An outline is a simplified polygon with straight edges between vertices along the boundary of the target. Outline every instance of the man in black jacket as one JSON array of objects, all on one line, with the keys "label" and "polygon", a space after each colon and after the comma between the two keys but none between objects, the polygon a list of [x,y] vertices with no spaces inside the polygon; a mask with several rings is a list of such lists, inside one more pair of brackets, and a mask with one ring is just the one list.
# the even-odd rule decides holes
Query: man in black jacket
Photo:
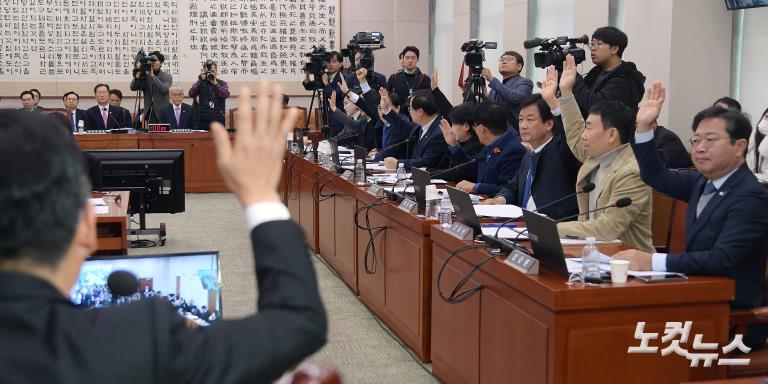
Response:
[{"label": "man in black jacket", "polygon": [[614,27],[600,27],[593,33],[590,45],[592,62],[596,65],[585,77],[577,76],[577,81],[573,89],[574,95],[584,117],[587,117],[589,109],[597,102],[601,100],[615,100],[621,102],[634,111],[638,110],[638,104],[642,98],[644,90],[645,75],[638,71],[634,63],[622,61],[622,56],[628,44],[628,38],[625,33]]},{"label": "man in black jacket", "polygon": [[654,133],[657,150],[666,168],[675,169],[691,168],[693,164],[691,160],[690,154],[683,144],[679,136],[672,131],[654,122],[652,129]]},{"label": "man in black jacket", "polygon": [[[292,109],[283,119],[282,90],[262,82],[257,95],[258,121],[249,113],[240,114],[234,145],[221,124],[212,124],[219,168],[223,178],[245,208],[254,250],[259,293],[258,314],[232,321],[220,320],[207,329],[196,328],[176,314],[170,303],[159,298],[138,301],[115,308],[87,310],[74,306],[67,298],[84,261],[96,248],[96,219],[88,202],[89,190],[75,142],[63,129],[51,129],[51,120],[10,112],[0,112],[0,160],[22,166],[0,168],[0,185],[13,186],[0,192],[0,209],[9,216],[0,222],[0,346],[0,369],[4,382],[22,383],[214,383],[269,383],[325,344],[327,321],[302,228],[292,221],[277,192],[286,135],[294,127],[298,112]],[[250,107],[250,91],[243,88],[238,105]]]}]

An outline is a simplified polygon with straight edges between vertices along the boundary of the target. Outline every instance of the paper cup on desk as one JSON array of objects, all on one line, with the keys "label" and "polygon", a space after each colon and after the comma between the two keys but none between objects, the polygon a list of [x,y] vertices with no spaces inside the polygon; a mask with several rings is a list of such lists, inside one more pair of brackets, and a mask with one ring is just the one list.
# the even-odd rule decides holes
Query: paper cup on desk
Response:
[{"label": "paper cup on desk", "polygon": [[625,260],[611,260],[610,263],[611,275],[611,279],[612,283],[622,284],[627,282],[627,278],[629,267],[629,261]]}]

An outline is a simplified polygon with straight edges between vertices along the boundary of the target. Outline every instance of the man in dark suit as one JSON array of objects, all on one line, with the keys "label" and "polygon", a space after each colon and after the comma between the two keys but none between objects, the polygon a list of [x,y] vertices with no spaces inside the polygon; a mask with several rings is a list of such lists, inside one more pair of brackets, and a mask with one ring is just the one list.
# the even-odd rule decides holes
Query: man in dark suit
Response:
[{"label": "man in dark suit", "polygon": [[128,127],[133,127],[133,120],[130,112],[125,108],[121,106],[123,95],[122,91],[118,89],[111,88],[109,92],[109,103],[111,107],[121,110],[123,117],[123,122],[126,123]]},{"label": "man in dark suit", "polygon": [[[633,147],[639,166],[642,180],[655,189],[672,197],[688,202],[685,249],[683,253],[661,254],[630,250],[617,253],[613,258],[630,260],[630,269],[680,272],[688,274],[719,275],[735,280],[736,290],[732,308],[746,309],[765,305],[765,275],[768,250],[768,195],[745,164],[745,154],[751,129],[748,119],[740,113],[716,107],[707,108],[696,115],[693,122],[692,159],[699,172],[666,169],[657,155],[651,124],[659,116],[666,92],[659,81],[647,90],[637,115],[637,127]],[[760,325],[748,329],[743,341],[749,348],[759,348],[763,346],[768,335],[768,327]]]},{"label": "man in dark suit", "polygon": [[[20,112],[0,112],[0,160],[21,166],[0,168],[0,180],[14,185],[19,194],[0,194],[0,208],[10,216],[0,222],[0,345],[13,347],[0,348],[0,366],[4,382],[29,383],[175,383],[228,382],[271,383],[325,343],[327,323],[304,233],[291,219],[277,192],[284,149],[282,144],[299,113],[295,109],[282,118],[281,89],[262,83],[257,95],[260,110],[269,111],[266,118],[254,121],[250,114],[241,114],[234,146],[221,124],[213,124],[219,168],[225,181],[245,208],[252,241],[259,294],[257,314],[233,321],[219,320],[209,328],[199,329],[176,314],[170,303],[157,297],[111,308],[88,310],[74,306],[68,298],[84,260],[96,249],[96,219],[87,201],[89,189],[82,181],[83,171],[75,142],[65,131],[51,128],[49,118],[22,116]],[[250,108],[250,91],[243,89],[238,105]]]},{"label": "man in dark suit", "polygon": [[129,122],[124,121],[124,115],[122,111],[109,105],[109,86],[105,84],[99,84],[94,87],[94,93],[97,105],[88,109],[85,115],[85,130],[108,130],[118,128],[122,128],[130,126]]},{"label": "man in dark suit", "polygon": [[350,88],[360,87],[360,82],[358,79],[357,72],[361,69],[365,69],[366,81],[376,92],[378,95],[378,90],[382,87],[387,87],[387,80],[384,74],[374,71],[370,73],[367,69],[361,66],[360,57],[361,59],[362,54],[358,49],[354,56],[354,71],[349,74],[346,79],[349,87]]},{"label": "man in dark suit", "polygon": [[440,122],[442,118],[438,113],[438,108],[431,90],[422,89],[414,91],[410,99],[410,108],[412,121],[393,111],[391,101],[386,90],[380,90],[381,104],[385,119],[397,129],[410,131],[408,137],[414,139],[414,144],[410,145],[410,158],[402,159],[388,157],[384,159],[385,166],[391,169],[396,168],[398,163],[403,163],[406,169],[413,167],[420,167],[435,168],[448,148],[440,128]]},{"label": "man in dark suit", "polygon": [[422,73],[418,65],[420,52],[418,48],[414,46],[407,46],[401,51],[403,68],[390,76],[387,82],[387,89],[391,92],[397,93],[401,98],[401,113],[410,117],[408,98],[412,96],[415,91],[423,89],[428,91],[431,87],[431,81],[429,75]]},{"label": "man in dark suit", "polygon": [[[526,151],[512,130],[507,129],[507,110],[502,104],[487,100],[480,103],[475,110],[474,120],[475,124],[474,129],[483,147],[478,156],[471,158],[467,156],[462,147],[456,142],[452,142],[449,151],[454,164],[464,164],[477,169],[476,182],[462,180],[456,184],[456,188],[469,193],[494,194],[498,192],[504,184],[516,174],[519,168],[521,160]],[[450,125],[445,120],[441,127],[444,132],[450,130]],[[445,133],[443,137],[451,137]]]},{"label": "man in dark suit", "polygon": [[180,87],[172,87],[169,93],[172,103],[161,110],[159,118],[163,123],[170,124],[170,128],[173,130],[184,129],[196,129],[197,118],[191,105],[182,102],[185,95],[183,89]]},{"label": "man in dark suit", "polygon": [[[521,139],[533,148],[524,156],[517,175],[508,181],[495,197],[486,200],[481,204],[514,204],[532,211],[574,193],[578,171],[581,164],[574,156],[561,130],[554,133],[557,119],[552,113],[550,108],[540,94],[534,94],[522,101],[519,123]],[[554,219],[558,219],[578,214],[578,206],[576,196],[572,196],[557,203],[544,207],[540,212]]]},{"label": "man in dark suit", "polygon": [[37,107],[35,102],[33,93],[30,91],[23,91],[20,95],[20,100],[22,104],[22,108],[19,109],[26,112],[40,112],[41,110]]},{"label": "man in dark suit", "polygon": [[73,133],[78,131],[78,127],[82,124],[83,128],[85,125],[85,119],[86,111],[78,108],[79,100],[79,95],[73,91],[69,91],[63,95],[63,101],[66,111],[66,116],[59,114],[54,115],[56,118],[60,119],[62,123],[69,128],[69,131]]},{"label": "man in dark suit", "polygon": [[[316,79],[310,80],[310,74],[305,71],[305,78],[302,83],[306,90],[322,89],[324,98],[323,105],[324,107],[323,114],[326,120],[321,124],[328,124],[328,129],[323,128],[323,133],[328,137],[334,137],[343,129],[343,125],[332,117],[328,104],[328,100],[333,90],[339,91],[339,86],[343,74],[341,70],[343,62],[343,56],[337,51],[328,52],[326,63],[325,61],[327,72],[323,73],[320,79]],[[337,98],[335,107],[343,109],[343,98]]]}]

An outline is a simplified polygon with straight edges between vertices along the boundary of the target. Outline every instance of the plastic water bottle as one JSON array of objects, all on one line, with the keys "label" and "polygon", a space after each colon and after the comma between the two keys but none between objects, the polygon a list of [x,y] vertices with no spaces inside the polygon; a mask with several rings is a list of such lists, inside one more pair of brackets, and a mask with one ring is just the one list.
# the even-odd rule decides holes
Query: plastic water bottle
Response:
[{"label": "plastic water bottle", "polygon": [[84,122],[83,120],[79,120],[78,123],[78,132],[79,134],[83,134],[85,132],[84,127]]},{"label": "plastic water bottle", "polygon": [[582,280],[586,282],[600,281],[599,253],[596,246],[596,237],[586,237],[586,244],[583,249],[582,254]]},{"label": "plastic water bottle", "polygon": [[449,228],[452,224],[452,204],[449,198],[446,193],[442,198],[439,210],[439,215],[440,223],[443,228]]},{"label": "plastic water bottle", "polygon": [[357,161],[355,167],[355,183],[358,185],[364,185],[365,183],[365,171],[363,161],[362,159],[357,159]]},{"label": "plastic water bottle", "polygon": [[402,188],[405,189],[407,185],[406,180],[406,171],[403,163],[399,163],[396,172],[397,183],[396,184],[398,188]]}]

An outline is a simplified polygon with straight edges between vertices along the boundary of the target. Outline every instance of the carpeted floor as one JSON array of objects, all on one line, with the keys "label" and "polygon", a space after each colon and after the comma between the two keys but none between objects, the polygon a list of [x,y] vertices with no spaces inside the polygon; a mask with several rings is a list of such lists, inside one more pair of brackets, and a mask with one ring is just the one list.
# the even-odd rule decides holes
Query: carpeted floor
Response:
[{"label": "carpeted floor", "polygon": [[[335,274],[318,258],[314,258],[321,293],[329,318],[329,332],[327,345],[311,357],[309,361],[338,368],[342,373],[345,384],[382,383],[438,383],[428,372],[430,366],[423,366],[413,359],[407,350],[380,325],[378,321]],[[167,241],[164,247],[129,250],[129,254],[169,253],[218,250],[221,256],[223,316],[230,319],[246,316],[255,313],[257,296],[251,246],[242,210],[232,194],[187,194],[185,213],[172,215],[152,214],[147,216],[148,226],[155,227],[162,221],[167,224]]]}]

